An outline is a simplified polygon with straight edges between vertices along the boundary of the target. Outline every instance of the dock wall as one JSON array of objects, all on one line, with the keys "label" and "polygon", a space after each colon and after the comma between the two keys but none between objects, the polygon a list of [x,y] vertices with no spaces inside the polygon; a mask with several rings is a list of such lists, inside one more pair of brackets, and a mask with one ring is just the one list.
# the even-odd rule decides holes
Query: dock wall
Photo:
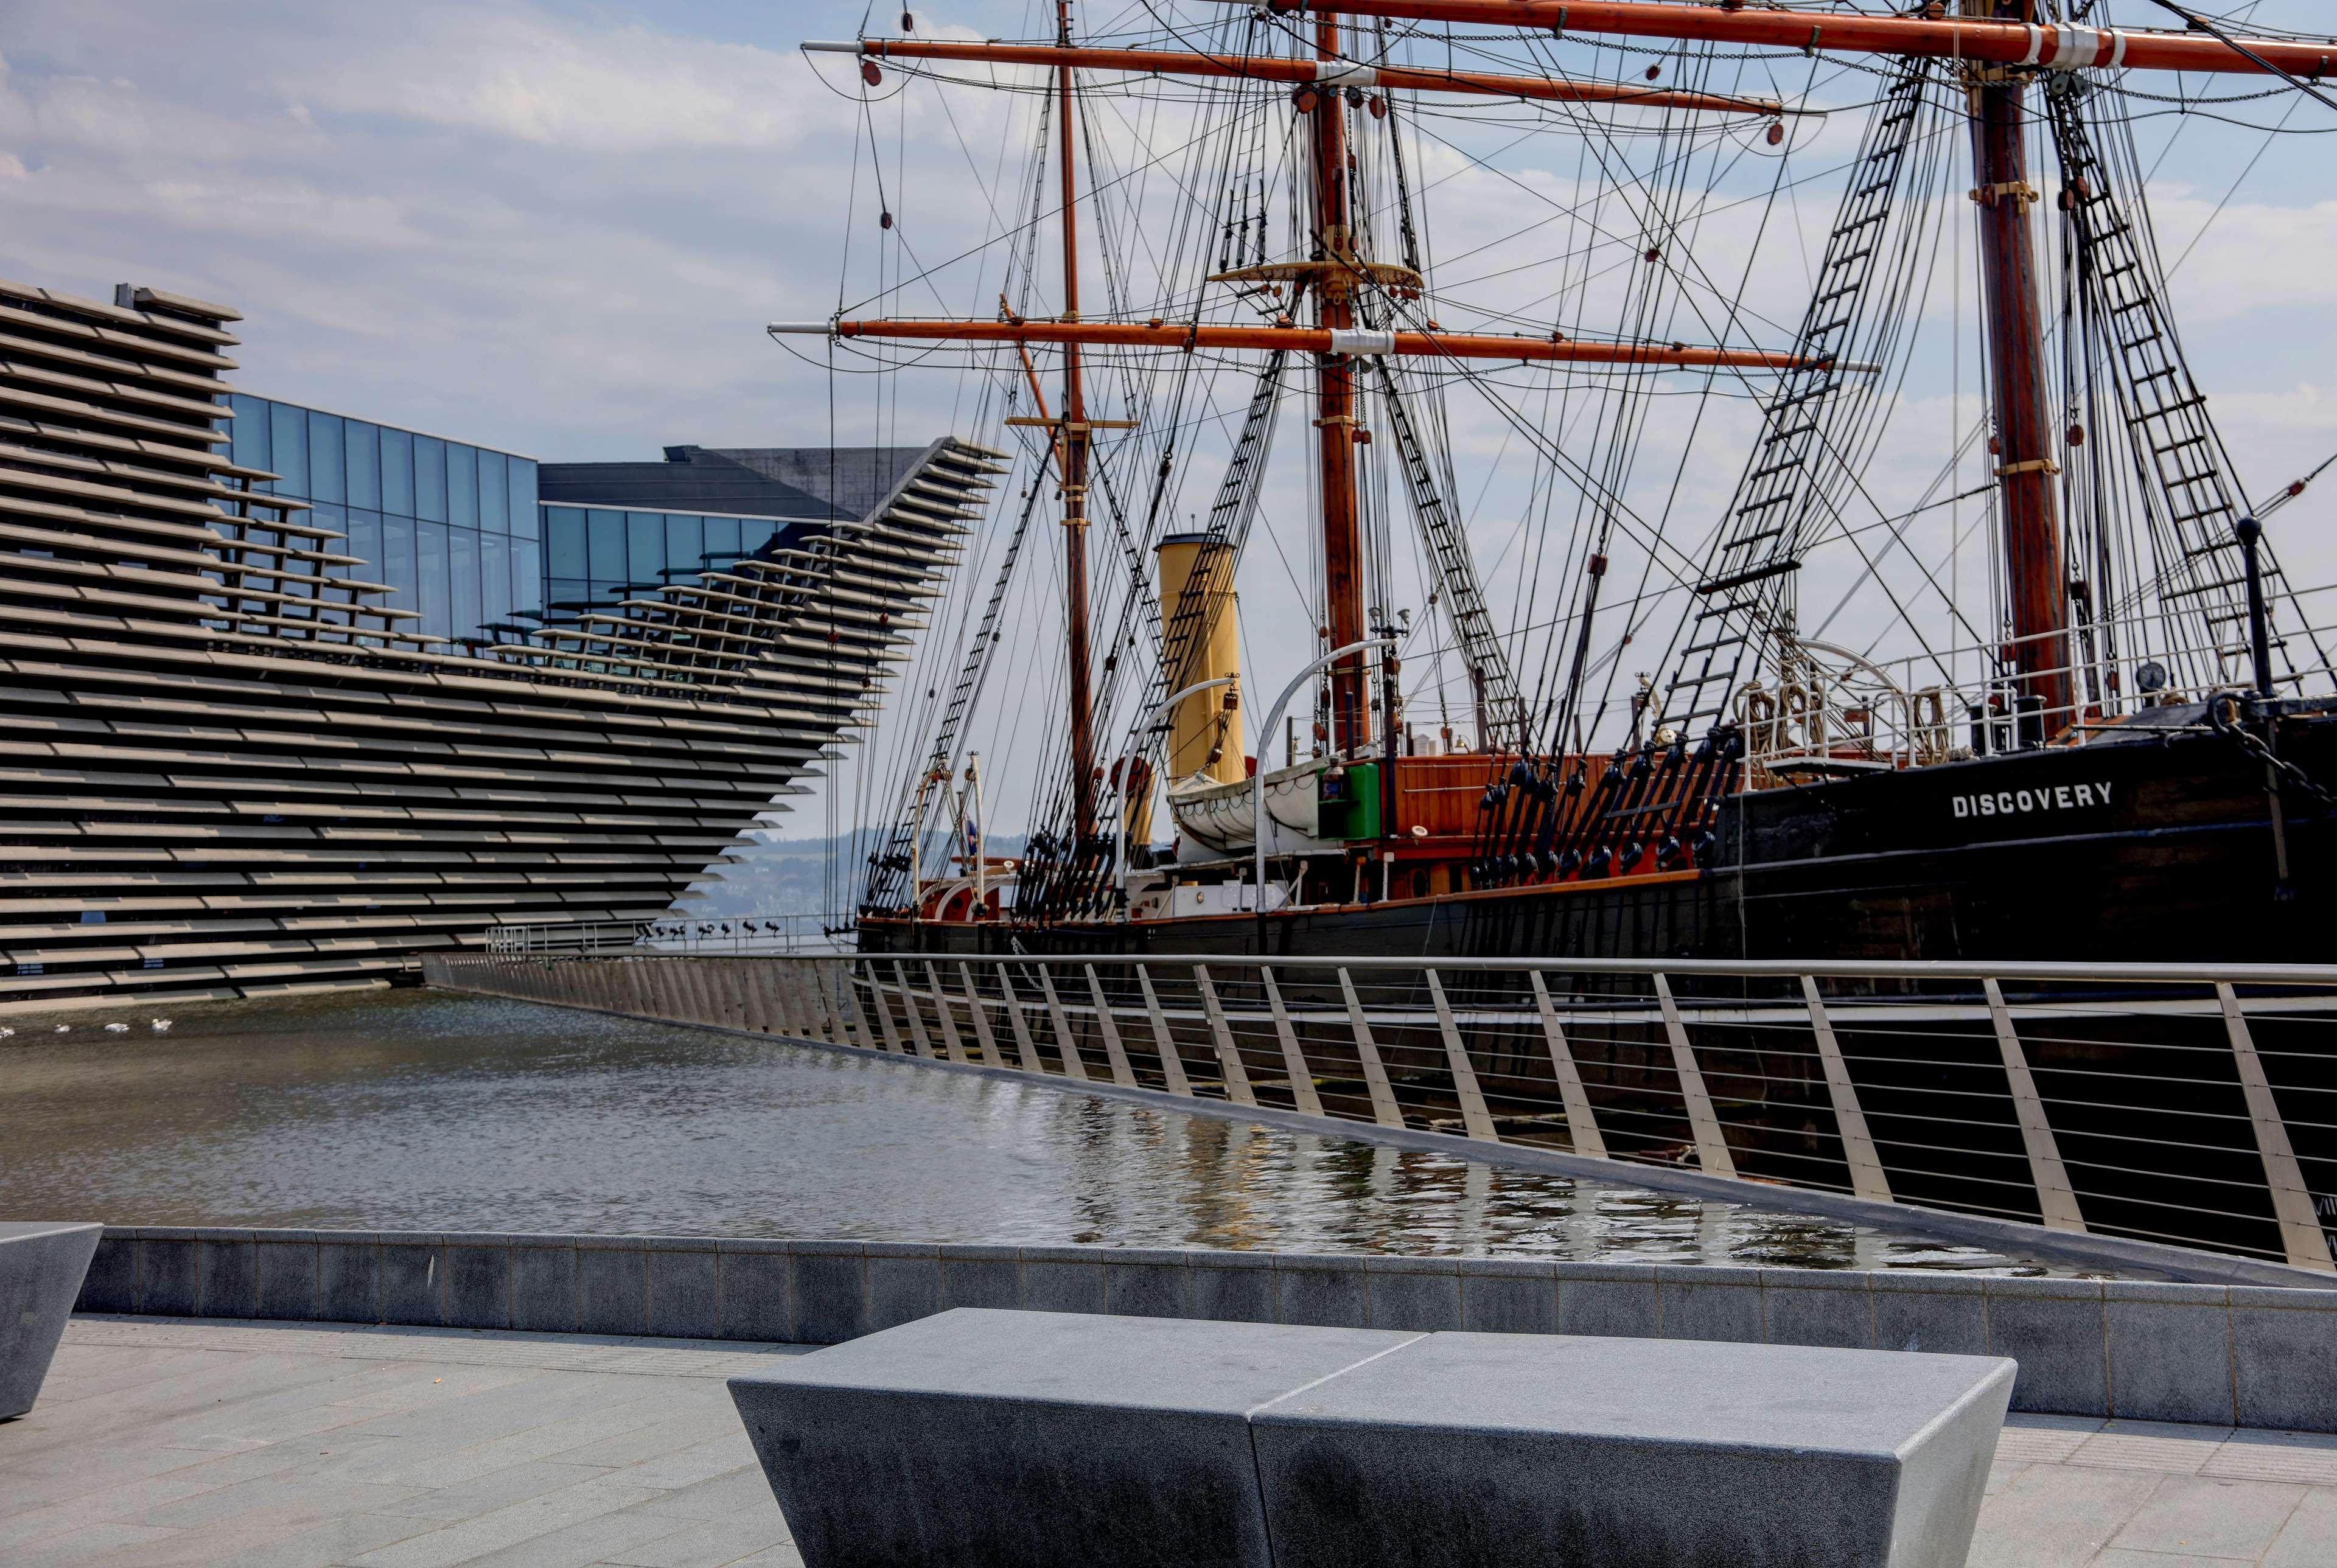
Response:
[{"label": "dock wall", "polygon": [[2009,1356],[2021,1363],[2013,1407],[2035,1413],[2337,1432],[2337,1290],[2065,1278],[2001,1278],[1915,1271],[1870,1271],[1075,1246],[963,1245],[842,1241],[108,1226],[80,1297],[78,1311],[830,1344],[960,1306],[1383,1328],[1667,1338]]}]

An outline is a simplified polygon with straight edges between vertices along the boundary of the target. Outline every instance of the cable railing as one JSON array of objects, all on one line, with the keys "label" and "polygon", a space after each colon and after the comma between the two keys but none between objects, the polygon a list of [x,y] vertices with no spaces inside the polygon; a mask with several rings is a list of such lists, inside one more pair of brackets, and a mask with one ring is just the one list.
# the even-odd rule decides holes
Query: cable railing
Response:
[{"label": "cable railing", "polygon": [[755,956],[834,950],[836,932],[849,926],[847,918],[836,915],[789,913],[715,917],[666,916],[648,920],[554,923],[508,922],[489,928],[483,946],[487,953],[503,956],[567,954],[613,955],[631,951],[739,956]]},{"label": "cable railing", "polygon": [[2331,1273],[2337,1164],[2337,967],[1442,959],[832,953],[731,964],[676,961],[724,954],[632,948],[619,963],[512,962],[542,953],[447,960],[446,983],[479,990],[1319,1117],[2008,1218],[2056,1228],[2221,1250]]}]

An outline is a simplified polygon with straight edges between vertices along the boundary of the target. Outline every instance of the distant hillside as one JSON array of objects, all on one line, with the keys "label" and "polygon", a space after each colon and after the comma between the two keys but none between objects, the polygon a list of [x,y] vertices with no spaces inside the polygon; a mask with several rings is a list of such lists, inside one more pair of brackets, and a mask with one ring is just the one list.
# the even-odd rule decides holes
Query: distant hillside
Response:
[{"label": "distant hillside", "polygon": [[[873,846],[874,834],[862,836],[856,852],[851,835],[820,839],[766,840],[704,887],[705,898],[689,901],[689,912],[713,917],[765,914],[834,914],[854,896],[850,875],[856,856],[865,856]],[[1023,842],[1022,835],[1004,835],[987,841],[990,854],[1019,854]],[[929,870],[942,851],[938,836],[929,838],[927,851]]]}]

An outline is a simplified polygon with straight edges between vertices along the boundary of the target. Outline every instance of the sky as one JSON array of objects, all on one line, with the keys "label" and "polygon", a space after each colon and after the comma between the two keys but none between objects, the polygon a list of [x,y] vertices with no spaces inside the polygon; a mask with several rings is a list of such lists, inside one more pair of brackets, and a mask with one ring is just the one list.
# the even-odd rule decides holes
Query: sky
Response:
[{"label": "sky", "polygon": [[[664,446],[921,443],[974,418],[978,387],[948,368],[877,378],[829,375],[816,346],[792,357],[760,331],[773,318],[817,318],[961,251],[974,258],[893,298],[897,307],[986,315],[999,286],[991,234],[1026,102],[889,88],[865,127],[849,63],[800,55],[799,40],[894,30],[899,17],[856,3],[562,4],[545,0],[0,0],[0,275],[104,298],[123,279],[226,302],[243,312],[242,387],[558,461],[644,458]],[[2169,149],[2170,117],[2138,129],[2193,355],[2251,492],[2262,496],[2337,449],[2336,109],[2295,100],[2232,107],[2256,125],[2286,112],[2292,137],[2193,119]],[[1526,563],[1554,519],[1536,511],[1535,472],[1500,418],[1456,402],[1452,418],[1474,544],[1513,614],[1550,618]],[[1425,160],[1443,254],[1487,242],[1530,250],[1516,215],[1571,188],[1571,145],[1555,137],[1511,150],[1501,180],[1462,166],[1459,141]],[[1263,667],[1293,667],[1308,629],[1291,585],[1306,575],[1303,481],[1286,471],[1269,492],[1266,544],[1243,569],[1245,655]],[[910,673],[904,712],[847,782],[797,818],[796,832],[826,833],[876,800],[912,745],[914,699],[944,686],[954,649],[940,638]],[[1909,385],[1900,427],[1931,438],[1880,453],[1878,465],[1919,492],[1941,436],[1970,418],[1969,373],[1932,365]],[[2337,581],[2328,521],[2336,473],[2280,519],[2275,537],[2298,577]],[[921,33],[1032,37],[1052,6],[971,1],[916,9]],[[1789,326],[1811,234],[1832,199],[1800,212],[1797,247],[1769,232],[1760,265],[1781,268],[1765,320]],[[980,744],[1027,757],[1052,718],[1024,705],[989,719]],[[1734,459],[1684,463],[1687,509],[1716,513],[1736,476]],[[1170,133],[1122,117],[1101,127],[1129,164],[1169,155]],[[1046,635],[1033,632],[1004,679],[1047,702]],[[2314,0],[2265,0],[2245,11],[2264,26],[2331,25]],[[939,620],[956,625],[996,556],[990,526]],[[1745,406],[1724,407],[1697,438],[1741,444],[1754,426]],[[2108,0],[2107,16],[2140,25],[2166,19],[2146,0]],[[1091,29],[1145,15],[1119,0],[1079,8]],[[1031,572],[1023,631],[1041,626],[1052,579]],[[1837,117],[1796,154],[1855,139],[1855,117]],[[1970,312],[1970,297],[1942,283],[1926,310]],[[1154,15],[1222,15],[1204,0],[1160,1]],[[899,227],[875,229],[878,186]],[[1653,446],[1689,440],[1657,418]],[[1285,471],[1303,438],[1283,437]]]}]

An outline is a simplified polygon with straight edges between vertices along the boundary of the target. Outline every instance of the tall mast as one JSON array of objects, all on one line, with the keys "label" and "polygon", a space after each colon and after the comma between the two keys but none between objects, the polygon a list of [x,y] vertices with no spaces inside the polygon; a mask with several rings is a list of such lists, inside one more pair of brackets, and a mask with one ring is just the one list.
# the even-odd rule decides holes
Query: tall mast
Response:
[{"label": "tall mast", "polygon": [[[1317,400],[1327,641],[1330,648],[1348,647],[1364,638],[1363,569],[1355,474],[1355,388],[1351,358],[1335,351],[1317,355]],[[1349,153],[1342,91],[1334,82],[1318,93],[1312,114],[1315,217],[1319,268],[1314,274],[1315,326],[1339,335],[1353,327],[1352,287],[1356,272],[1351,217]],[[1335,752],[1354,753],[1369,741],[1361,653],[1345,657],[1332,667],[1332,742]],[[1318,15],[1315,27],[1316,58],[1335,63],[1341,56],[1342,25],[1335,15]]]},{"label": "tall mast", "polygon": [[[2027,73],[1993,64],[1966,67],[1992,394],[2001,526],[2013,647],[2012,669],[2019,696],[2046,711],[2055,730],[2073,720],[2068,640],[2066,578],[2053,479],[2058,471],[2047,402],[2041,296],[2029,211],[2038,193],[2030,181],[2025,145]],[[1967,15],[2032,23],[2034,0],[1962,0]]]},{"label": "tall mast", "polygon": [[[1074,855],[1082,852],[1097,832],[1093,801],[1095,768],[1090,667],[1086,499],[1090,453],[1079,343],[1063,344],[1062,481],[1070,739]],[[1064,322],[1076,324],[1080,317],[1076,204],[1074,102],[1071,67],[1067,62],[1057,72]],[[1070,0],[1057,0],[1059,46],[1071,47]]]}]

